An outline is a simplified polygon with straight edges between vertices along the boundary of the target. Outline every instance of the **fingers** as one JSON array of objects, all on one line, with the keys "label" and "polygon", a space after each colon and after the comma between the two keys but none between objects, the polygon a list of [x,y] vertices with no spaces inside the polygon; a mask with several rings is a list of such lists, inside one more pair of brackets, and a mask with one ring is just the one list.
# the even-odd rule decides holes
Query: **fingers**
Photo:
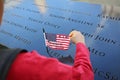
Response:
[{"label": "fingers", "polygon": [[72,31],[69,35],[70,39],[73,35],[73,34]]},{"label": "fingers", "polygon": [[70,32],[69,36],[72,42],[76,44],[79,42],[84,43],[85,45],[84,37],[81,33],[80,31],[72,30],[74,31]]},{"label": "fingers", "polygon": [[76,30],[74,30],[70,32],[69,37],[73,37],[74,36],[76,32],[79,32]]}]

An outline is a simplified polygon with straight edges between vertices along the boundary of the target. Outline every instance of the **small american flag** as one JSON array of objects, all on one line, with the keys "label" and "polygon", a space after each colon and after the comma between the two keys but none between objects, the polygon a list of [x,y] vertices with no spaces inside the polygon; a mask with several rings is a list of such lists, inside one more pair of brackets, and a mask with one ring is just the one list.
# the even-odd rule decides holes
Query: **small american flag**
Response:
[{"label": "small american flag", "polygon": [[46,46],[47,46],[53,49],[62,50],[67,50],[69,47],[70,39],[68,35],[60,34],[54,34],[48,33],[44,33],[45,35],[45,40]]}]

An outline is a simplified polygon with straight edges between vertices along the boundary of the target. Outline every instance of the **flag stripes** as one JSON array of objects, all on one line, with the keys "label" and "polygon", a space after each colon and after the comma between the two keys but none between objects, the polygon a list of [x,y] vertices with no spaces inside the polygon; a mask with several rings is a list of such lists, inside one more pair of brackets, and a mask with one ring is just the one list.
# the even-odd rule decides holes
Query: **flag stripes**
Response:
[{"label": "flag stripes", "polygon": [[46,46],[47,46],[53,49],[63,50],[67,50],[69,47],[70,39],[68,35],[61,34],[57,34],[45,33],[45,40]]}]

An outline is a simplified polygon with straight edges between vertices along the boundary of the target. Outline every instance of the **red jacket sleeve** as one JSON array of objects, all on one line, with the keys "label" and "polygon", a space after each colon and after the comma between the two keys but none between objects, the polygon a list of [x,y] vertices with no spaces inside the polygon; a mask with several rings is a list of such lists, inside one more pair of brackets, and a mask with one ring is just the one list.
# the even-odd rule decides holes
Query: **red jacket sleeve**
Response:
[{"label": "red jacket sleeve", "polygon": [[83,44],[79,43],[76,46],[76,54],[75,61],[73,66],[67,65],[60,62],[57,59],[53,58],[49,58],[39,55],[36,51],[28,52],[24,54],[24,53],[19,54],[13,63],[9,71],[7,76],[7,80],[94,80],[94,77],[90,61],[89,57],[89,53],[88,50]]},{"label": "red jacket sleeve", "polygon": [[73,67],[74,71],[73,69],[73,76],[75,76],[75,78],[78,78],[74,80],[94,80],[94,76],[91,63],[90,60],[90,56],[88,55],[90,55],[88,50],[84,44],[79,43],[76,45],[77,49],[76,47],[76,52],[75,61]]}]

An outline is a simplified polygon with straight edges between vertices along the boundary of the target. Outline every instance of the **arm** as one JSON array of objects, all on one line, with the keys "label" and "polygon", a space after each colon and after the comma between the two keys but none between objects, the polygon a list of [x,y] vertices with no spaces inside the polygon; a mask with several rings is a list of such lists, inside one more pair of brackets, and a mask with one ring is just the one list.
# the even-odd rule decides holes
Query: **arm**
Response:
[{"label": "arm", "polygon": [[91,63],[90,60],[90,55],[88,50],[86,46],[85,47],[85,42],[84,37],[80,32],[76,31],[72,31],[70,34],[71,40],[75,45],[76,43],[76,51],[75,60],[73,68],[73,77],[74,75],[76,79],[77,76],[77,80],[94,80],[94,76]]},{"label": "arm", "polygon": [[82,43],[77,43],[76,46],[76,53],[75,60],[73,68],[73,77],[74,75],[76,79],[77,77],[77,80],[94,80],[94,76],[93,72],[92,67],[89,56],[89,52],[85,45]]}]

